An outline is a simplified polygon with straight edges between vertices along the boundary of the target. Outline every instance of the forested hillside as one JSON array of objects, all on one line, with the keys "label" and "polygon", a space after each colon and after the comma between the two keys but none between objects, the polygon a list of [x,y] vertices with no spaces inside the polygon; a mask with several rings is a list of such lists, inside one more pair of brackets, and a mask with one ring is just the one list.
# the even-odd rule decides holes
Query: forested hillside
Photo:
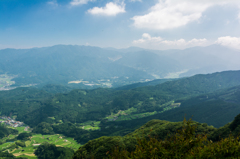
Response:
[{"label": "forested hillside", "polygon": [[1,139],[11,134],[17,134],[18,132],[18,131],[14,129],[8,128],[5,126],[0,124],[0,139]]},{"label": "forested hillside", "polygon": [[[165,140],[168,135],[173,136],[184,124],[181,122],[185,117],[193,119],[192,125],[196,126],[196,134],[208,134],[211,141],[218,141],[223,137],[227,137],[232,131],[235,138],[238,133],[238,116],[235,121],[229,124],[240,111],[240,71],[227,71],[204,75],[196,75],[191,77],[172,80],[167,79],[154,81],[121,87],[116,89],[105,88],[101,88],[89,90],[78,89],[72,90],[72,88],[61,85],[46,85],[40,89],[32,87],[22,87],[7,91],[0,92],[0,103],[1,115],[9,116],[25,123],[31,127],[35,138],[39,138],[38,133],[53,138],[59,138],[59,134],[63,135],[70,138],[76,143],[69,142],[68,145],[85,144],[75,154],[75,158],[84,153],[88,157],[93,155],[109,157],[118,151],[105,155],[112,148],[111,144],[119,144],[120,152],[125,148],[127,154],[135,151],[135,145],[140,143],[138,139],[148,138],[151,141],[156,140],[160,141]],[[59,149],[50,144],[46,144],[35,154],[38,156],[43,156],[50,153],[54,156],[69,155],[73,153],[70,149]],[[14,133],[8,129],[2,127],[1,135],[5,138]],[[23,145],[21,139],[21,143],[17,141],[10,147],[13,152],[18,143]],[[45,151],[46,147],[50,147],[52,151]],[[96,143],[96,147],[92,149],[91,145]],[[102,148],[98,148],[98,144],[104,145]],[[34,145],[34,140],[30,142]],[[52,139],[50,143],[55,143]],[[33,150],[31,146],[31,154]],[[196,123],[200,122],[204,124]]]},{"label": "forested hillside", "polygon": [[[101,136],[118,135],[122,136],[127,134],[138,128],[143,124],[152,119],[157,119],[173,121],[182,121],[185,115],[188,118],[193,115],[193,120],[200,122],[207,123],[216,127],[222,126],[233,120],[233,117],[237,115],[239,111],[239,106],[238,95],[240,82],[240,71],[228,71],[204,75],[196,75],[192,77],[169,81],[164,82],[160,84],[151,86],[139,87],[132,89],[120,90],[101,88],[90,90],[86,90],[78,89],[70,91],[70,88],[63,86],[47,85],[41,89],[31,88],[19,88],[5,92],[0,92],[1,112],[4,115],[17,117],[17,120],[22,121],[32,127],[37,127],[33,130],[37,133],[49,132],[49,134],[56,133],[60,133],[74,138],[79,142],[84,143],[90,140]],[[60,93],[54,94],[57,92],[66,92]],[[130,88],[133,86],[126,86]]]},{"label": "forested hillside", "polygon": [[214,125],[215,127],[219,127],[224,125],[232,121],[234,117],[235,116],[239,114],[240,110],[240,103],[239,99],[240,95],[240,86],[236,86],[231,88],[220,90],[213,93],[201,95],[199,96],[190,98],[186,100],[181,101],[181,107],[167,112],[165,113],[160,117],[157,118],[160,119],[172,121],[177,121],[181,120],[184,115],[188,118],[192,116],[193,120],[204,123],[208,123],[210,125]]},{"label": "forested hillside", "polygon": [[[188,78],[165,82],[165,83],[154,86],[143,87],[130,90],[122,90],[102,89],[102,88],[91,90],[74,90],[66,94],[58,94],[51,98],[49,98],[43,102],[41,107],[27,114],[23,115],[19,114],[18,119],[23,121],[30,125],[35,125],[43,121],[50,121],[49,117],[54,117],[56,120],[51,122],[59,122],[60,120],[64,122],[79,123],[85,122],[90,120],[100,121],[112,114],[118,114],[121,109],[121,111],[128,110],[128,115],[133,114],[139,114],[147,112],[152,112],[159,113],[165,110],[174,107],[174,101],[185,98],[214,91],[220,89],[240,85],[240,71],[227,71],[229,72],[224,72],[205,75],[198,75]],[[117,116],[119,115],[112,115]]]},{"label": "forested hillside", "polygon": [[[137,158],[145,158],[149,159],[154,158],[158,159],[163,158],[234,158],[239,157],[239,150],[240,150],[238,133],[239,127],[239,114],[235,119],[235,120],[221,128],[217,129],[212,126],[208,126],[207,124],[202,124],[188,120],[187,122],[185,118],[183,122],[172,122],[157,120],[152,120],[133,132],[122,137],[118,136],[110,137],[102,137],[90,141],[76,151],[73,157],[74,159],[87,158],[85,159],[96,158],[96,159],[109,158],[114,159],[119,158],[123,159],[128,158],[132,159]],[[233,132],[233,137],[231,134],[231,129]]]}]

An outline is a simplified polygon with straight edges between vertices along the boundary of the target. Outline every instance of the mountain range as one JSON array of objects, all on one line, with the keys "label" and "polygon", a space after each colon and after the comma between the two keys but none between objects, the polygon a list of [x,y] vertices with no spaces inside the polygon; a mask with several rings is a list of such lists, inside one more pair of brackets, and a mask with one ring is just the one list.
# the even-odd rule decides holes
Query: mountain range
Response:
[{"label": "mountain range", "polygon": [[240,66],[237,59],[240,59],[240,51],[217,45],[213,45],[206,47],[196,47],[183,50],[166,50],[162,51],[156,50],[149,50],[131,47],[126,49],[100,48],[99,47],[70,45],[57,45],[49,47],[26,49],[6,49],[0,50],[0,74],[5,74],[10,76],[15,83],[13,86],[32,85],[42,86],[46,84],[61,84],[70,86],[74,86],[77,88],[95,88],[103,86],[115,87],[142,81],[166,78],[173,78],[184,77],[202,73],[211,73],[219,71],[240,69]]}]

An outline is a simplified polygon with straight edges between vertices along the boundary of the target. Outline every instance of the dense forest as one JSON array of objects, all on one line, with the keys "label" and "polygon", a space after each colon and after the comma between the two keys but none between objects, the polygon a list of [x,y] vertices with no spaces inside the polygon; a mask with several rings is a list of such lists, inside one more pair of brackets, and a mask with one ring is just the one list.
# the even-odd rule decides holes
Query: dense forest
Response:
[{"label": "dense forest", "polygon": [[8,128],[4,125],[0,124],[0,139],[2,139],[2,138],[7,136],[11,134],[17,134],[18,132],[18,131],[14,129]]},{"label": "dense forest", "polygon": [[[190,134],[190,138],[199,142],[199,146],[203,142],[223,143],[222,138],[226,138],[226,142],[231,139],[230,134],[233,138],[237,138],[239,130],[238,115],[240,111],[240,103],[239,99],[240,91],[240,71],[227,71],[204,75],[196,75],[191,77],[172,80],[157,80],[150,82],[140,83],[112,89],[108,88],[99,88],[90,90],[78,89],[74,89],[61,85],[47,85],[41,88],[27,87],[22,87],[7,91],[0,92],[0,105],[1,115],[9,116],[25,123],[31,127],[32,133],[19,133],[14,129],[10,129],[1,125],[0,135],[3,139],[14,133],[16,137],[9,140],[4,139],[3,143],[9,141],[15,143],[9,148],[12,150],[25,145],[34,134],[50,135],[59,134],[69,137],[81,144],[85,144],[73,155],[77,158],[82,155],[87,155],[82,158],[100,158],[104,157],[113,158],[121,153],[123,158],[137,158],[137,152],[140,148],[145,152],[146,145],[141,144],[154,144],[158,147],[165,147],[166,154],[171,154],[171,149],[164,144],[167,142],[171,143],[174,138],[179,137],[180,130],[184,130],[189,121],[192,129]],[[71,158],[73,151],[67,148],[59,148],[50,143],[46,143],[35,150],[35,155],[39,158]],[[188,152],[194,152],[197,156],[199,150],[192,149]],[[181,122],[185,118],[194,120]],[[112,150],[112,144],[119,145]],[[142,147],[135,147],[140,144]],[[97,146],[102,144],[101,148]],[[237,116],[235,120],[233,116]],[[207,138],[203,137],[207,134]]]},{"label": "dense forest", "polygon": [[[22,121],[31,127],[35,127],[33,131],[39,133],[47,134],[58,133],[73,137],[79,142],[84,143],[90,140],[101,136],[118,135],[125,135],[152,119],[158,119],[172,121],[181,121],[186,114],[187,119],[193,115],[193,120],[200,122],[207,123],[216,127],[222,126],[233,120],[233,117],[237,115],[239,111],[239,104],[238,99],[240,80],[240,71],[227,71],[218,73],[203,75],[196,75],[192,77],[169,81],[167,80],[162,83],[150,86],[139,87],[131,89],[127,89],[128,87],[117,89],[100,88],[91,90],[83,90],[79,89],[73,90],[67,87],[61,86],[47,85],[41,89],[33,88],[19,88],[5,92],[0,92],[0,108],[3,115],[12,116],[16,116],[18,120]],[[80,127],[85,126],[81,123],[88,123],[94,127],[98,121],[98,130],[85,130]],[[130,84],[129,88],[133,87]]]},{"label": "dense forest", "polygon": [[93,158],[98,159],[108,158],[111,159],[150,159],[154,158],[158,159],[163,158],[238,158],[240,154],[239,152],[240,148],[238,135],[240,126],[239,123],[240,115],[238,115],[233,122],[230,123],[221,128],[217,129],[211,126],[210,127],[206,124],[202,124],[192,121],[191,119],[187,121],[185,118],[183,122],[170,122],[158,120],[152,120],[133,132],[123,137],[118,136],[112,137],[102,137],[90,141],[76,151],[73,157],[75,159],[80,159],[84,158],[89,159]]},{"label": "dense forest", "polygon": [[[53,123],[60,122],[82,123],[91,120],[95,120],[99,121],[110,115],[118,113],[121,110],[127,110],[133,108],[134,110],[131,114],[139,114],[147,112],[162,112],[169,102],[174,101],[181,101],[193,96],[213,92],[217,90],[240,85],[239,79],[240,73],[239,71],[229,71],[225,72],[217,73],[206,75],[198,75],[191,77],[167,82],[153,86],[148,86],[136,88],[128,90],[118,90],[102,88],[91,90],[73,90],[67,94],[68,90],[61,87],[50,90],[44,89],[40,90],[32,88],[20,88],[0,94],[1,113],[7,115],[17,115],[17,119],[23,121],[32,127],[42,122],[46,122]],[[51,92],[55,92],[58,90],[67,92],[65,93],[54,94]],[[55,117],[53,122],[49,117]]]}]

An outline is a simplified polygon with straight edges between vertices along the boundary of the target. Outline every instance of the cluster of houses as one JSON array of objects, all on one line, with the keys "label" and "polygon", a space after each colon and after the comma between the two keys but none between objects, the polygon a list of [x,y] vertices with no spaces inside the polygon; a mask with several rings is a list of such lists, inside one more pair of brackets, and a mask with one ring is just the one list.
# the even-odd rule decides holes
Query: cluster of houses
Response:
[{"label": "cluster of houses", "polygon": [[16,120],[9,118],[11,117],[2,116],[4,117],[0,117],[0,118],[4,120],[2,121],[0,121],[0,123],[3,123],[12,127],[20,127],[24,125],[24,123],[19,121],[14,121]]}]

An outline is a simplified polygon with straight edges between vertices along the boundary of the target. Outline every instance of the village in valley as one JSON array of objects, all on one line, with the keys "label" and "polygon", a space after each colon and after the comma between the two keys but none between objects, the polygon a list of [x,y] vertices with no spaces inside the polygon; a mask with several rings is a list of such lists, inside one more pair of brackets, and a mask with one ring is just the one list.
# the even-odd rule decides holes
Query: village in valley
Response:
[{"label": "village in valley", "polygon": [[27,129],[29,127],[25,125],[27,124],[22,123],[24,122],[16,121],[16,120],[11,118],[11,117],[4,116],[0,116],[0,119],[2,119],[0,122],[0,123],[5,124],[12,127],[21,127],[26,126]]}]

